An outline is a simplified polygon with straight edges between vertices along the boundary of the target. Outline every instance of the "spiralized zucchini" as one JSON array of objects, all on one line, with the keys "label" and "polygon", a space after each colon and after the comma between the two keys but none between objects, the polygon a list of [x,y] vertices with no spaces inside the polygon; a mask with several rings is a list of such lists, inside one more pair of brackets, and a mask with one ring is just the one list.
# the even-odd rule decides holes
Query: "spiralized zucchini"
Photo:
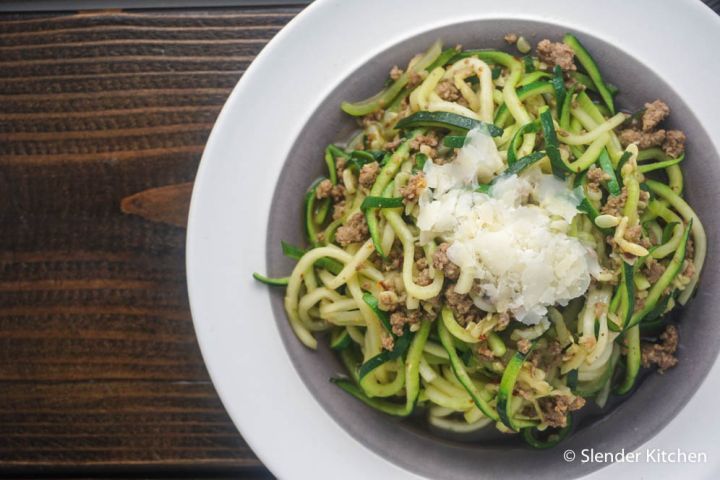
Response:
[{"label": "spiralized zucchini", "polygon": [[[564,40],[587,74],[555,68],[534,57],[520,59],[501,51],[445,49],[438,42],[411,60],[404,72],[394,68],[389,86],[372,98],[356,103],[343,102],[343,111],[360,119],[361,130],[346,143],[329,146],[325,152],[328,176],[314,181],[306,195],[304,212],[309,251],[283,245],[284,251],[299,261],[290,276],[275,279],[256,274],[257,281],[286,288],[285,306],[290,324],[301,343],[316,349],[318,332],[332,332],[331,343],[348,369],[347,378],[333,379],[339,387],[370,406],[391,415],[407,416],[417,410],[427,413],[429,427],[464,434],[492,425],[504,432],[519,432],[533,447],[546,448],[559,442],[571,429],[569,414],[591,398],[604,407],[610,394],[627,394],[635,386],[643,352],[640,337],[658,337],[673,306],[687,302],[698,282],[708,246],[700,219],[683,198],[683,179],[680,166],[686,155],[671,158],[658,148],[639,149],[635,143],[620,143],[620,130],[636,126],[641,114],[614,113],[617,89],[603,80],[598,66],[576,37],[565,35]],[[504,164],[498,176],[539,168],[564,180],[581,200],[568,234],[593,247],[602,270],[585,293],[564,306],[555,304],[537,325],[527,326],[473,297],[475,320],[467,321],[443,295],[449,287],[458,295],[472,295],[473,274],[464,269],[454,284],[445,277],[446,268],[435,262],[441,238],[420,238],[417,225],[419,192],[425,187],[421,173],[426,162],[448,163],[455,158],[469,129],[484,125],[493,137]]]}]

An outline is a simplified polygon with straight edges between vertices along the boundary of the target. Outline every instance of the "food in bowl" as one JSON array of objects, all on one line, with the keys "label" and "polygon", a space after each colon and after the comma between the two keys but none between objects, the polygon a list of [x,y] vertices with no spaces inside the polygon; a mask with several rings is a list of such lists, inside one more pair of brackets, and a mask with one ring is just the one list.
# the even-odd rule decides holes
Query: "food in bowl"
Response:
[{"label": "food in bowl", "polygon": [[[361,129],[345,143],[328,146],[325,157],[329,174],[311,184],[304,200],[308,250],[283,244],[283,252],[299,261],[289,278],[255,277],[268,284],[286,286],[285,306],[289,321],[300,342],[313,349],[318,344],[314,332],[330,332],[329,340],[347,368],[347,377],[333,379],[339,387],[375,409],[401,417],[423,409],[431,426],[456,432],[470,432],[493,424],[502,432],[519,432],[530,445],[541,448],[554,445],[570,432],[572,413],[590,400],[604,407],[610,394],[626,395],[634,388],[641,365],[672,368],[679,335],[666,314],[689,300],[699,279],[707,244],[700,220],[683,198],[684,133],[660,128],[670,109],[660,99],[631,114],[615,111],[616,88],[604,81],[599,67],[577,38],[566,34],[562,42],[540,41],[535,56],[485,50],[443,49],[438,41],[404,68],[392,67],[387,86],[368,100],[343,104],[341,109],[360,120]],[[507,40],[528,54],[528,41],[508,35]]]}]

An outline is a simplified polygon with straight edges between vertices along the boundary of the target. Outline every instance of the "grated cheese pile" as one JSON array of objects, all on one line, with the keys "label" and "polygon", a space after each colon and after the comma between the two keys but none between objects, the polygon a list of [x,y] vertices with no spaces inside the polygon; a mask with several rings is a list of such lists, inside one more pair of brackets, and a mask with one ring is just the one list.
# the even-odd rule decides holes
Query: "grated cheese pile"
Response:
[{"label": "grated cheese pile", "polygon": [[473,192],[479,182],[487,183],[505,168],[492,137],[482,130],[474,129],[468,133],[468,138],[454,161],[442,166],[427,161],[424,170],[428,187],[420,198],[417,225],[420,230],[420,241],[424,243],[438,237],[451,244],[447,252],[449,259],[460,267],[464,274],[471,273],[475,281],[470,294],[477,306],[486,311],[511,312],[516,319],[528,325],[537,324],[547,313],[547,307],[555,304],[566,305],[568,301],[585,293],[593,276],[601,272],[595,252],[576,238],[567,234],[569,224],[577,213],[578,200],[564,182],[542,172],[536,165],[519,174],[496,179],[488,194]]}]

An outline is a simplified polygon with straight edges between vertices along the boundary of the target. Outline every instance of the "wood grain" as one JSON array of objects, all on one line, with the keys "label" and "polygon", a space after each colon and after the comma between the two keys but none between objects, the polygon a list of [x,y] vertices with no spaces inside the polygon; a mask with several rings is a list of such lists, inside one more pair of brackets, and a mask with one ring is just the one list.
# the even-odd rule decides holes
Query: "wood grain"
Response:
[{"label": "wood grain", "polygon": [[0,473],[34,476],[48,472],[72,475],[233,475],[264,479],[268,476],[229,420],[210,383],[195,340],[185,287],[183,216],[187,198],[207,136],[231,88],[267,41],[299,11],[295,8],[180,10],[27,15],[0,15],[0,321]]},{"label": "wood grain", "polygon": [[181,227],[186,227],[193,184],[189,182],[150,189],[123,198],[121,202],[121,210],[127,214],[137,215],[151,221],[160,222]]}]

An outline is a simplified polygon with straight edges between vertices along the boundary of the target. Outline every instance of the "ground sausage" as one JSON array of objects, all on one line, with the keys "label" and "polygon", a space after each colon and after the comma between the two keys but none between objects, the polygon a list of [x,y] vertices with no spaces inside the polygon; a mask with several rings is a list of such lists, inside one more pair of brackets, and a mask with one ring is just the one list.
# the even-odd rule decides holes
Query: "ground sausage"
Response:
[{"label": "ground sausage", "polygon": [[537,51],[539,58],[551,68],[556,65],[560,66],[564,70],[576,70],[576,67],[574,63],[574,53],[571,47],[561,42],[552,42],[548,39],[544,39],[539,42],[537,46]]},{"label": "ground sausage", "polygon": [[601,182],[609,180],[611,177],[600,168],[596,167],[593,167],[588,170],[587,176],[588,182],[588,188],[595,190],[599,190]]},{"label": "ground sausage", "polygon": [[502,331],[506,329],[510,321],[510,317],[508,313],[504,312],[498,314],[496,314],[498,319],[497,323],[493,329],[495,331]]},{"label": "ground sausage", "polygon": [[686,278],[692,278],[695,274],[696,269],[693,261],[685,259],[684,264],[683,270],[681,273],[682,276]]},{"label": "ground sausage", "polygon": [[487,344],[487,341],[482,341],[477,344],[476,351],[479,356],[484,360],[488,361],[492,361],[494,358],[494,354]]},{"label": "ground sausage", "polygon": [[[647,295],[647,291],[641,291],[643,292],[638,292],[634,302],[634,311],[642,310],[645,307],[646,303]],[[639,296],[642,294],[644,296]]]},{"label": "ground sausage", "polygon": [[[381,109],[374,112],[368,114],[362,117],[362,124],[365,128],[369,127],[373,124],[379,122],[384,118],[385,111]],[[371,135],[368,135],[368,139],[369,137]]]},{"label": "ground sausage", "polygon": [[387,311],[391,312],[396,310],[399,306],[400,300],[397,294],[394,290],[382,290],[378,295],[378,305],[380,310]]},{"label": "ground sausage", "polygon": [[316,188],[315,193],[317,199],[321,199],[328,198],[331,194],[332,188],[333,190],[333,185],[331,181],[327,179],[325,179],[318,184]]},{"label": "ground sausage", "polygon": [[643,367],[647,368],[654,364],[659,367],[659,372],[662,373],[666,370],[673,367],[678,363],[678,359],[674,355],[677,349],[679,338],[677,328],[673,325],[668,325],[665,330],[660,336],[661,343],[647,343],[643,344],[641,357]]},{"label": "ground sausage", "polygon": [[365,217],[362,213],[358,212],[349,218],[346,224],[338,228],[335,235],[336,241],[342,246],[346,246],[352,243],[361,242],[367,239],[369,235],[368,226]]},{"label": "ground sausage", "polygon": [[454,102],[461,98],[461,94],[458,88],[449,80],[444,80],[437,85],[436,92],[440,98],[447,101]]},{"label": "ground sausage", "polygon": [[402,69],[401,69],[396,65],[395,64],[390,71],[389,75],[392,80],[397,80],[404,73]]},{"label": "ground sausage", "polygon": [[419,172],[418,173],[410,177],[407,184],[400,189],[400,192],[406,204],[416,202],[420,195],[427,185],[424,174],[425,173]]},{"label": "ground sausage", "polygon": [[689,238],[687,242],[686,253],[686,259],[694,258],[694,243],[692,239],[693,238]]},{"label": "ground sausage", "polygon": [[432,132],[426,135],[419,135],[410,141],[410,148],[413,150],[420,150],[422,145],[426,145],[430,147],[436,147],[438,144],[438,139],[436,135]]},{"label": "ground sausage", "polygon": [[414,151],[418,151],[426,155],[431,159],[437,158],[437,151],[434,147],[438,146],[438,139],[436,135],[432,132],[427,135],[420,135],[416,137],[410,141],[410,149]]},{"label": "ground sausage", "polygon": [[532,351],[527,358],[530,363],[536,368],[539,368],[545,371],[549,371],[562,363],[563,354],[562,347],[558,341],[554,340],[548,343],[547,348],[543,349],[537,349]]},{"label": "ground sausage", "polygon": [[400,269],[403,261],[403,251],[398,241],[394,243],[390,251],[387,255],[383,260],[383,270],[387,272],[396,270]]},{"label": "ground sausage", "polygon": [[395,350],[394,349],[394,340],[392,336],[388,334],[383,332],[381,336],[381,340],[383,349],[389,351]]},{"label": "ground sausage", "polygon": [[392,327],[392,331],[395,335],[399,336],[403,335],[405,325],[411,326],[420,322],[421,318],[421,314],[420,310],[410,310],[405,309],[393,313],[390,317],[390,323]]},{"label": "ground sausage", "polygon": [[336,203],[333,207],[333,211],[332,216],[333,220],[337,220],[343,217],[343,216],[345,212],[345,208],[346,204],[345,201],[343,201]]},{"label": "ground sausage", "polygon": [[393,139],[385,144],[385,149],[388,150],[394,150],[402,143],[402,139],[397,134]]},{"label": "ground sausage", "polygon": [[618,136],[621,144],[625,147],[632,143],[636,143],[639,149],[645,149],[655,147],[662,146],[666,138],[666,131],[662,129],[649,132],[644,132],[634,129],[625,129],[620,132]]},{"label": "ground sausage", "polygon": [[481,311],[475,306],[471,297],[466,294],[458,294],[455,290],[455,284],[449,284],[444,293],[444,296],[447,304],[453,312],[455,319],[460,325],[465,326],[471,321],[477,321],[481,316]]},{"label": "ground sausage", "polygon": [[614,196],[609,196],[606,202],[601,209],[601,213],[609,215],[617,216],[621,216],[621,212],[627,200],[627,190],[624,186],[621,191],[620,195]]},{"label": "ground sausage", "polygon": [[666,132],[665,140],[662,146],[664,152],[671,157],[676,158],[681,155],[684,151],[685,147],[686,136],[682,131],[676,130],[670,130]]},{"label": "ground sausage", "polygon": [[346,163],[346,161],[344,158],[340,157],[335,160],[336,172],[338,178],[342,178]]},{"label": "ground sausage", "polygon": [[625,232],[624,237],[627,241],[634,243],[638,243],[640,241],[642,234],[642,229],[640,225],[634,225],[634,226],[627,228]]},{"label": "ground sausage", "polygon": [[639,194],[638,203],[638,212],[641,213],[647,208],[648,203],[650,199],[650,193],[644,190],[640,190]]},{"label": "ground sausage", "polygon": [[422,82],[423,78],[419,73],[414,70],[410,70],[412,71],[409,71],[409,75],[407,87],[408,89],[412,89],[414,88]]},{"label": "ground sausage", "polygon": [[517,43],[518,39],[519,38],[517,34],[510,32],[512,33],[508,33],[503,37],[505,41],[506,42],[511,45]]},{"label": "ground sausage", "polygon": [[427,259],[425,257],[421,257],[415,261],[415,265],[418,272],[417,278],[415,280],[416,283],[421,286],[425,286],[429,285],[433,282],[433,278],[430,274],[430,271]]},{"label": "ground sausage", "polygon": [[644,273],[648,281],[652,284],[656,283],[665,271],[665,268],[660,262],[649,256],[645,263],[644,269]]},{"label": "ground sausage", "polygon": [[[545,366],[544,370],[548,371],[562,363],[563,349],[561,344],[556,340],[549,343],[544,360],[545,360]],[[542,352],[539,349],[538,352]]]},{"label": "ground sausage", "polygon": [[374,161],[363,165],[359,173],[358,181],[361,186],[368,189],[372,187],[377,177],[380,170],[380,166],[378,162]]},{"label": "ground sausage", "polygon": [[670,111],[669,107],[665,103],[660,100],[655,100],[654,102],[645,104],[645,111],[642,117],[642,130],[645,132],[649,132],[655,129],[658,125],[661,122],[669,115]]},{"label": "ground sausage", "polygon": [[568,412],[578,410],[584,406],[585,400],[580,396],[573,397],[561,395],[562,396],[555,396],[543,397],[538,400],[539,405],[543,413],[544,419],[546,424],[551,427],[560,428],[567,426],[567,418]]},{"label": "ground sausage", "polygon": [[344,200],[346,191],[345,187],[342,185],[333,185],[331,192],[330,190],[330,195],[335,203],[340,202]]},{"label": "ground sausage", "polygon": [[517,342],[517,349],[519,353],[525,354],[529,352],[531,346],[531,342],[528,340],[523,338],[518,341]]},{"label": "ground sausage", "polygon": [[433,254],[433,265],[435,269],[442,271],[446,278],[456,281],[460,273],[460,267],[450,261],[447,255],[447,251],[450,245],[449,243],[445,242],[440,244]]}]

